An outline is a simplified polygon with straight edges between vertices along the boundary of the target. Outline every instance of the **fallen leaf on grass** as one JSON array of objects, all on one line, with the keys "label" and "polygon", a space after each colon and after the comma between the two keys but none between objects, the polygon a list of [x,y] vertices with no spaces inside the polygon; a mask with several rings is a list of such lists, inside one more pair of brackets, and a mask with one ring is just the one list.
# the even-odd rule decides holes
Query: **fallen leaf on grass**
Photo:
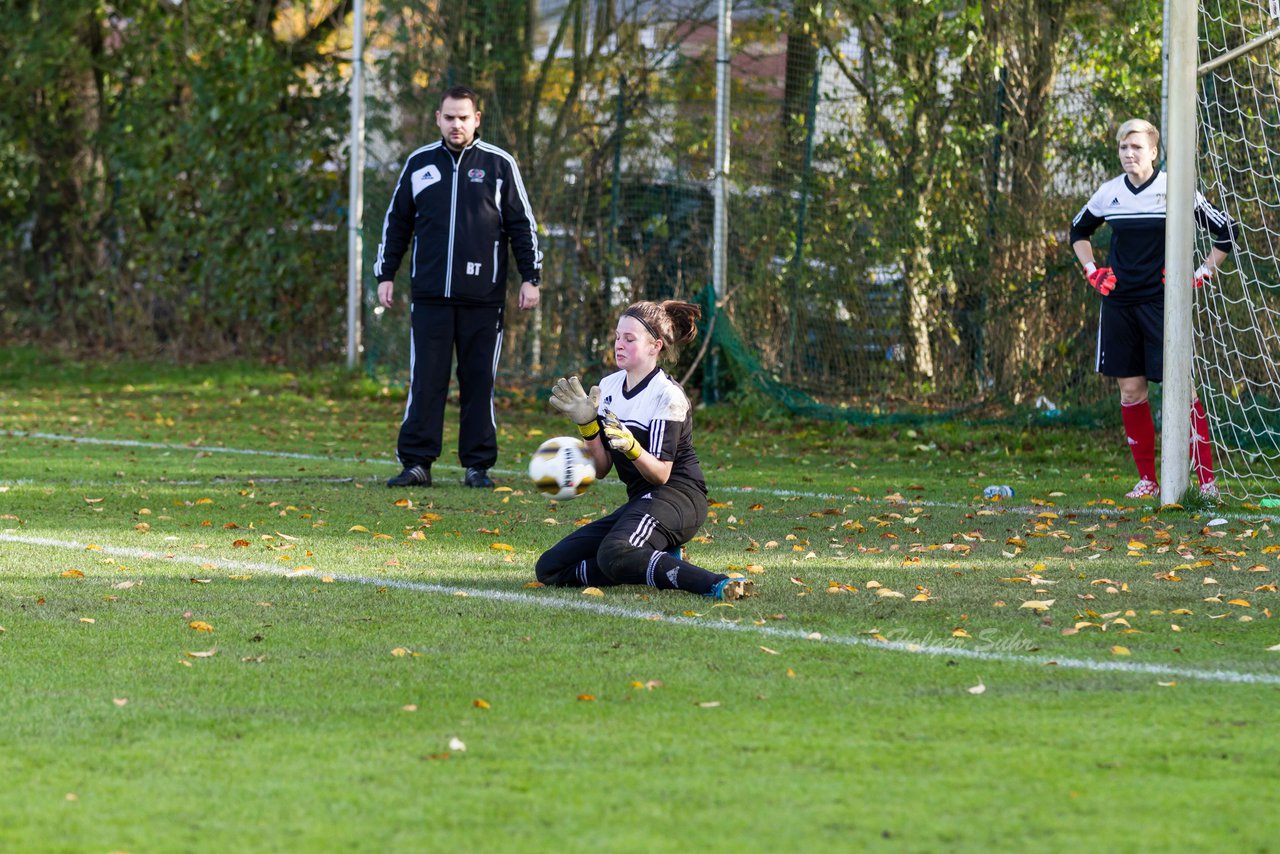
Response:
[{"label": "fallen leaf on grass", "polygon": [[369,529],[365,526],[361,525],[352,525],[348,530],[348,532],[353,532],[368,533]]},{"label": "fallen leaf on grass", "polygon": [[118,707],[124,707],[128,702],[128,698],[113,698],[112,703]]},{"label": "fallen leaf on grass", "polygon": [[491,704],[487,701],[481,698],[476,698],[472,703],[473,707],[480,709],[487,710],[491,708]]},{"label": "fallen leaf on grass", "polygon": [[490,544],[490,549],[501,551],[514,551],[514,547],[505,543],[496,542]]},{"label": "fallen leaf on grass", "polygon": [[1111,655],[1124,655],[1126,656],[1131,654],[1130,650],[1126,647],[1117,645],[1110,648]]},{"label": "fallen leaf on grass", "polygon": [[768,654],[775,655],[779,655],[780,653],[774,650],[763,646],[758,647],[763,651]]},{"label": "fallen leaf on grass", "polygon": [[587,702],[593,702],[597,699],[594,695],[588,694],[581,694],[577,696],[578,701]]},{"label": "fallen leaf on grass", "polygon": [[189,623],[189,628],[196,631],[210,633],[214,632],[214,627],[206,622],[197,620]]},{"label": "fallen leaf on grass", "polygon": [[600,589],[596,587],[587,587],[582,590],[582,595],[601,597],[604,597],[604,592]]},{"label": "fallen leaf on grass", "polygon": [[186,651],[184,654],[189,657],[194,658],[210,658],[216,655],[217,651],[216,647],[203,651]]},{"label": "fallen leaf on grass", "polygon": [[975,685],[966,689],[970,694],[978,695],[984,693],[986,688],[980,677],[978,684]]},{"label": "fallen leaf on grass", "polygon": [[238,548],[245,548],[250,546],[250,541],[243,539],[238,539],[232,542],[233,547]]},{"label": "fallen leaf on grass", "polygon": [[719,701],[707,701],[697,703],[698,706],[705,709],[710,708],[716,708],[721,705]]},{"label": "fallen leaf on grass", "polygon": [[452,737],[450,740],[448,745],[450,750],[456,752],[465,752],[467,749],[466,744],[460,739],[456,737]]},{"label": "fallen leaf on grass", "polygon": [[1048,610],[1054,603],[1056,599],[1049,599],[1045,600],[1029,600],[1022,603],[1018,609],[1029,609],[1039,613]]},{"label": "fallen leaf on grass", "polygon": [[542,588],[547,586],[543,583],[537,580],[528,582],[523,586],[527,589],[535,589]]},{"label": "fallen leaf on grass", "polygon": [[1161,687],[1174,687],[1177,685],[1177,681],[1161,682],[1158,681],[1156,684]]},{"label": "fallen leaf on grass", "polygon": [[97,621],[93,618],[83,617],[79,621],[83,623],[93,624]]},{"label": "fallen leaf on grass", "polygon": [[83,571],[76,569],[72,569],[61,572],[59,577],[68,578],[81,578],[85,577],[85,573]]}]

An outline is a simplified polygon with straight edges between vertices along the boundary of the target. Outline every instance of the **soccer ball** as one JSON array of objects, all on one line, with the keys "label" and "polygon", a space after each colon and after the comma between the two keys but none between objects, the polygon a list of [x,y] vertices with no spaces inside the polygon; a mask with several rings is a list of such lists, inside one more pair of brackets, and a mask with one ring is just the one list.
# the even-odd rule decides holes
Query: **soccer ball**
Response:
[{"label": "soccer ball", "polygon": [[529,475],[539,492],[554,500],[565,501],[581,495],[595,481],[595,464],[586,456],[584,443],[580,438],[568,437],[554,437],[543,442],[530,458]]}]

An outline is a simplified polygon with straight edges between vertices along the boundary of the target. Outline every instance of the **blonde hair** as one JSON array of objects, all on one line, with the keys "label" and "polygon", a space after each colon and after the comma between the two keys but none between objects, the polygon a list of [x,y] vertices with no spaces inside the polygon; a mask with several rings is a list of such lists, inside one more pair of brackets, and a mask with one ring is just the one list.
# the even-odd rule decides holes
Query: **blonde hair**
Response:
[{"label": "blonde hair", "polygon": [[1135,133],[1142,133],[1147,135],[1154,150],[1159,151],[1160,132],[1154,125],[1143,119],[1128,119],[1121,125],[1116,134],[1116,144],[1122,143],[1124,139]]}]

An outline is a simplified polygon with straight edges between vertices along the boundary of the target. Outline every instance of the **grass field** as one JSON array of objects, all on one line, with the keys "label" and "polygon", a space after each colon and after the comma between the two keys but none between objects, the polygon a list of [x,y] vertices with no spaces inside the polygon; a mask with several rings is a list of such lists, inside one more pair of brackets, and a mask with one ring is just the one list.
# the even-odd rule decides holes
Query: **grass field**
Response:
[{"label": "grass field", "polygon": [[[1275,520],[1248,506],[1158,513],[1121,498],[1134,478],[1120,431],[954,424],[871,429],[753,417],[726,406],[698,412],[696,442],[709,479],[713,510],[688,556],[708,568],[751,573],[762,595],[728,607],[676,592],[608,587],[601,596],[529,586],[535,557],[578,522],[612,510],[624,492],[610,481],[559,507],[531,493],[521,472],[541,439],[571,431],[536,401],[504,395],[496,492],[465,490],[448,455],[436,465],[434,489],[386,490],[403,398],[362,381],[239,365],[196,368],[62,364],[26,350],[0,350],[0,808],[0,851],[65,851],[790,850],[1059,850],[1096,845],[1123,850],[1274,850],[1270,799],[1280,671]],[[995,505],[980,498],[984,484],[1011,483],[1017,497]]]}]

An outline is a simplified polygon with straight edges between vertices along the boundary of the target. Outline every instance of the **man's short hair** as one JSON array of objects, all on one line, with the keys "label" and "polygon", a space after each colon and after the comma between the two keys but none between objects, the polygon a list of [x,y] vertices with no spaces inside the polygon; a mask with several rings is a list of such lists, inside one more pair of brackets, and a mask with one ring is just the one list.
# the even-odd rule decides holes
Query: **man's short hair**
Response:
[{"label": "man's short hair", "polygon": [[1151,123],[1143,119],[1131,119],[1124,122],[1117,131],[1116,138],[1117,144],[1121,143],[1128,136],[1135,133],[1142,133],[1147,135],[1153,148],[1158,150],[1160,134],[1158,129]]},{"label": "man's short hair", "polygon": [[480,112],[480,107],[479,96],[475,91],[465,86],[455,86],[448,89],[441,95],[439,108],[442,109],[445,100],[471,100],[474,112]]}]

